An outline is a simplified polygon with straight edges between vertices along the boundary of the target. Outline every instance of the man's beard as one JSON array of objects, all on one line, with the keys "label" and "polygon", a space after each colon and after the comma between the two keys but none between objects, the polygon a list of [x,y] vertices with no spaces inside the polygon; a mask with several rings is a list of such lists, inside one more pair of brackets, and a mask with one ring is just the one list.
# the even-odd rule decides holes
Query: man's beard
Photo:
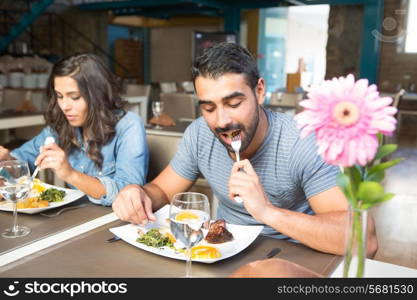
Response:
[{"label": "man's beard", "polygon": [[217,127],[212,131],[224,147],[230,152],[234,152],[234,151],[231,145],[224,142],[220,135],[225,132],[230,132],[239,130],[244,133],[244,138],[241,142],[241,146],[240,151],[241,152],[245,151],[249,146],[253,139],[257,129],[259,122],[259,105],[257,105],[255,113],[248,127],[241,124],[232,124],[223,128]]}]

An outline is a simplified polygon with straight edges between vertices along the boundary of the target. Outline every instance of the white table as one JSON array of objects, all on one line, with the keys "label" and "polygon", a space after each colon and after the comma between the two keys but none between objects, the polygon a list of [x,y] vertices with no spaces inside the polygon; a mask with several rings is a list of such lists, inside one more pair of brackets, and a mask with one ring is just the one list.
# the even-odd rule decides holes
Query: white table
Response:
[{"label": "white table", "polygon": [[[392,264],[387,263],[370,259],[366,259],[365,266],[364,277],[391,278],[395,277],[396,278],[403,278],[408,277],[417,278],[417,269],[414,269]],[[343,269],[344,261],[342,261],[338,267],[334,271],[330,277],[333,278],[338,278],[343,277]]]}]

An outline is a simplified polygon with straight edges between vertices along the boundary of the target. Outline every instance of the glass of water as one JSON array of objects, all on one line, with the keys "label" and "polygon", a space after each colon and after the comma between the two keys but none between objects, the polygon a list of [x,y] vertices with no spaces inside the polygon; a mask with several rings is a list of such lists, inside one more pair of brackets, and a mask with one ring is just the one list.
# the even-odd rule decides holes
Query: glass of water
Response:
[{"label": "glass of water", "polygon": [[202,230],[201,230],[204,223],[210,220],[210,210],[208,198],[205,194],[190,192],[175,194],[170,205],[170,226],[171,232],[174,236],[179,244],[182,244],[186,250],[186,272],[185,277],[191,277],[192,247],[199,243],[204,237]]},{"label": "glass of water", "polygon": [[164,128],[159,124],[159,118],[161,115],[163,111],[164,107],[164,103],[160,101],[156,101],[152,102],[152,110],[153,114],[156,118],[156,123],[155,129],[160,129]]},{"label": "glass of water", "polygon": [[23,226],[19,226],[17,223],[17,202],[24,200],[30,192],[32,184],[32,177],[31,179],[29,168],[26,162],[15,160],[10,161],[4,161],[0,162],[0,195],[7,201],[13,203],[13,226],[5,230],[2,234],[3,237],[8,238],[15,238],[25,236],[30,233],[30,228]]}]

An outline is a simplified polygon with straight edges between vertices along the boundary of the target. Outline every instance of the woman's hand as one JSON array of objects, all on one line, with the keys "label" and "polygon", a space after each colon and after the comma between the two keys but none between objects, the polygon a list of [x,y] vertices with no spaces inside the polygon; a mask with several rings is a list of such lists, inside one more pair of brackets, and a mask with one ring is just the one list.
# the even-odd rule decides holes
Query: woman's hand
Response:
[{"label": "woman's hand", "polygon": [[[272,205],[267,197],[256,173],[248,159],[234,163],[229,180],[229,198],[233,200],[236,195],[238,195],[243,199],[246,210],[257,220],[262,222],[262,219],[267,209]],[[245,171],[240,171],[241,168]]]},{"label": "woman's hand", "polygon": [[65,153],[57,144],[53,143],[48,145],[40,147],[41,154],[37,157],[35,161],[35,165],[40,167],[40,169],[52,169],[57,176],[62,180],[67,181],[67,178],[72,174],[74,170],[69,163]]},{"label": "woman's hand", "polygon": [[0,161],[11,160],[14,158],[11,156],[10,155],[10,151],[8,149],[1,146],[0,147]]}]

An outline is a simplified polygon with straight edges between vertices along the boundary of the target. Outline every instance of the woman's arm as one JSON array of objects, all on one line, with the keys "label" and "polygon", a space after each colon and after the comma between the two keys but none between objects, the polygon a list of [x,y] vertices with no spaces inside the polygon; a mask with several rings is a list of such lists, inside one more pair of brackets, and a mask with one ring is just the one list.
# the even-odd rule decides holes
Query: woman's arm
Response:
[{"label": "woman's arm", "polygon": [[106,195],[106,189],[105,187],[98,178],[79,172],[73,169],[71,173],[63,179],[66,182],[71,185],[72,185],[89,196],[96,199],[100,199]]},{"label": "woman's arm", "polygon": [[36,160],[36,164],[41,166],[41,169],[49,168],[53,170],[58,177],[62,180],[82,191],[91,197],[99,201],[103,205],[111,205],[120,189],[129,184],[145,184],[148,167],[148,162],[149,156],[147,147],[145,130],[143,124],[137,116],[128,113],[125,117],[120,120],[116,127],[116,134],[114,138],[114,147],[109,151],[102,151],[103,156],[103,171],[107,168],[106,163],[110,162],[114,163],[114,169],[111,173],[95,176],[97,174],[86,174],[73,169],[69,163],[65,153],[56,143],[41,147],[41,153]]},{"label": "woman's arm", "polygon": [[104,157],[104,161],[114,161],[114,171],[111,176],[107,175],[103,165],[103,174],[97,177],[105,187],[106,191],[106,196],[100,200],[103,205],[111,205],[114,200],[121,189],[130,184],[135,184],[144,185],[146,181],[149,159],[149,153],[147,144],[145,128],[138,116],[128,112],[119,122],[117,126],[117,132],[115,138],[114,153],[103,153],[103,155],[111,155],[112,158]]},{"label": "woman's arm", "polygon": [[103,184],[96,178],[92,176],[79,172],[72,167],[69,162],[65,153],[57,144],[54,143],[41,147],[41,154],[36,158],[35,164],[41,168],[39,169],[52,169],[58,178],[75,187],[89,196],[98,199],[106,195],[106,190]]}]

